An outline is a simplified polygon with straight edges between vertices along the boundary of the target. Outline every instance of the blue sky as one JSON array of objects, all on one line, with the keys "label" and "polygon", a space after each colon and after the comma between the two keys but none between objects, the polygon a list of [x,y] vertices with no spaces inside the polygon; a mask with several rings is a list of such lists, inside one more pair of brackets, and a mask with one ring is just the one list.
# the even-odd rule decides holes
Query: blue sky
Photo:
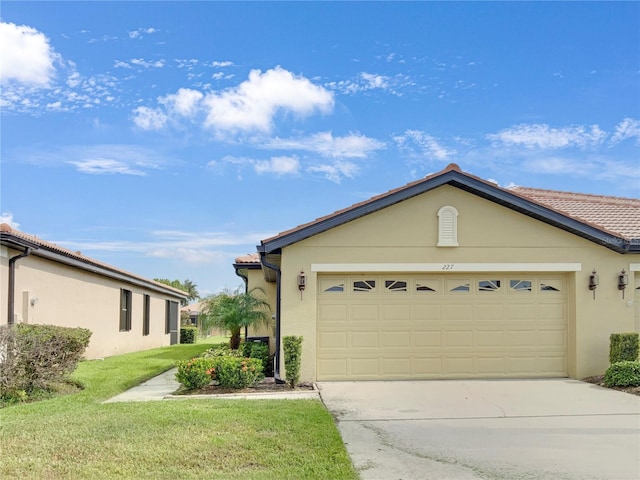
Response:
[{"label": "blue sky", "polygon": [[234,2],[3,2],[0,18],[1,134],[1,219],[24,231],[149,278],[192,279],[203,295],[242,285],[232,268],[234,257],[252,252],[262,239],[458,163],[463,170],[506,186],[514,185],[636,198],[640,197],[640,2],[585,2],[445,2],[314,2],[256,3]]}]

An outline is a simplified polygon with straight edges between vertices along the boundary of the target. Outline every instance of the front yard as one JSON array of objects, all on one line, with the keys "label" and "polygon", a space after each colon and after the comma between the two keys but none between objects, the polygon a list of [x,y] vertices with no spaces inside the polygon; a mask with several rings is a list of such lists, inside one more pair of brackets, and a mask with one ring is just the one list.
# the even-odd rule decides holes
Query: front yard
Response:
[{"label": "front yard", "polygon": [[191,400],[101,404],[101,402],[173,366],[177,360],[189,358],[213,346],[205,342],[192,345],[180,345],[81,363],[73,378],[85,384],[85,390],[76,394],[36,403],[19,405],[0,409],[0,478],[62,479],[143,478],[163,479],[218,478],[259,479],[357,479],[332,418],[321,402],[310,400]]}]

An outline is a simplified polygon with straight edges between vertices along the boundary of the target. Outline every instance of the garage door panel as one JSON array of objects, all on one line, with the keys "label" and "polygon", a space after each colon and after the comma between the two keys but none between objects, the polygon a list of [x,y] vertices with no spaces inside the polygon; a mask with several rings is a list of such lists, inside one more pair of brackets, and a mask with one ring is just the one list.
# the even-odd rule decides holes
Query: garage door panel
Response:
[{"label": "garage door panel", "polygon": [[399,358],[382,358],[382,368],[381,375],[386,376],[405,377],[411,374],[411,362],[409,358],[397,357]]},{"label": "garage door panel", "polygon": [[500,323],[504,322],[505,312],[505,306],[502,304],[481,304],[476,306],[476,310],[474,315],[474,319],[480,322],[496,322]]},{"label": "garage door panel", "polygon": [[411,346],[411,333],[408,329],[404,331],[387,331],[383,332],[382,337],[382,347],[403,347],[407,348]]},{"label": "garage door panel", "polygon": [[324,349],[345,349],[347,346],[347,332],[341,331],[326,331],[318,333],[318,344],[319,348]]},{"label": "garage door panel", "polygon": [[376,348],[376,349],[380,346],[378,340],[378,331],[351,331],[349,336],[350,340],[350,346],[353,348]]},{"label": "garage door panel", "polygon": [[473,347],[473,332],[471,331],[461,330],[463,331],[449,331],[445,332],[445,342],[444,347]]},{"label": "garage door panel", "polygon": [[414,306],[413,313],[413,317],[416,323],[427,323],[433,321],[440,321],[442,317],[442,309],[440,304],[436,304],[428,305],[420,304]]},{"label": "garage door panel", "polygon": [[442,347],[442,331],[414,331],[412,337],[414,347]]},{"label": "garage door panel", "polygon": [[[470,276],[443,275],[436,279],[417,276],[399,276],[387,287],[391,276],[371,275],[360,292],[349,288],[318,291],[318,380],[437,378],[566,377],[567,320],[566,280],[563,275],[499,274],[489,273]],[[339,281],[350,288],[357,277],[347,276]],[[324,282],[321,275],[318,284],[334,285],[335,280]]]},{"label": "garage door panel", "polygon": [[374,378],[380,376],[379,363],[379,357],[371,357],[369,358],[352,358],[350,362],[350,374],[355,377],[359,376],[364,377],[372,377]]},{"label": "garage door panel", "polygon": [[378,322],[378,315],[379,305],[354,304],[350,306],[350,311],[349,322]]}]

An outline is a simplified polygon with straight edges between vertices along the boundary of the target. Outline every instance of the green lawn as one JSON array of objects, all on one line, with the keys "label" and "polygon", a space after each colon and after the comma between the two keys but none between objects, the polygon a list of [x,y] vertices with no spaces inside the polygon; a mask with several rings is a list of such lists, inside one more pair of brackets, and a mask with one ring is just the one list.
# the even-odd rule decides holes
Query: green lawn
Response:
[{"label": "green lawn", "polygon": [[309,400],[191,400],[101,404],[104,400],[173,366],[176,360],[189,358],[210,347],[210,340],[192,345],[180,345],[108,358],[103,361],[82,361],[73,377],[85,385],[85,390],[78,394],[30,404],[24,404],[0,409],[0,478],[41,479],[110,479],[114,478],[151,479],[228,478],[247,479],[353,479],[357,478],[333,421],[321,402]]}]

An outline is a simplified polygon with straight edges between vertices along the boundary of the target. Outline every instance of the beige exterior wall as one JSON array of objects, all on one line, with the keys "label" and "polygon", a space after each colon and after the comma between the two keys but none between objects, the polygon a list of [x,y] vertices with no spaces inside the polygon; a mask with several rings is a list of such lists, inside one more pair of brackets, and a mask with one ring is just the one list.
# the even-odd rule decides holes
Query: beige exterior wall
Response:
[{"label": "beige exterior wall", "polygon": [[[84,356],[89,359],[98,358],[169,345],[171,336],[165,333],[166,300],[179,301],[178,297],[171,297],[139,287],[31,255],[18,261],[15,265],[15,302],[16,322],[24,322],[32,324],[53,324],[66,327],[83,327],[92,331],[91,342]],[[0,262],[2,322],[7,322],[8,274],[8,259],[20,253],[3,247]],[[132,320],[131,331],[119,332],[120,306],[120,288],[132,291]],[[150,334],[143,337],[143,302],[144,294],[150,295]],[[37,299],[32,306],[31,299]]]},{"label": "beige exterior wall", "polygon": [[269,343],[271,354],[275,353],[275,325],[276,303],[276,283],[265,281],[263,271],[258,269],[248,270],[248,281],[249,289],[260,288],[264,291],[264,295],[260,292],[254,292],[255,295],[263,297],[269,304],[271,308],[269,314],[272,319],[271,326],[260,326],[248,329],[248,336],[267,336],[270,338]]},{"label": "beige exterior wall", "polygon": [[[301,378],[308,381],[316,380],[317,272],[312,271],[312,264],[394,263],[399,264],[437,263],[445,264],[476,263],[488,264],[487,271],[491,271],[491,263],[578,263],[581,271],[567,272],[568,290],[568,373],[571,378],[580,378],[603,373],[608,365],[609,334],[630,331],[635,329],[633,297],[638,276],[629,275],[630,283],[624,299],[617,287],[617,275],[623,269],[630,271],[630,264],[640,262],[640,255],[623,255],[571,234],[451,186],[444,186],[434,190],[301,241],[283,249],[282,261],[281,322],[283,335],[300,335],[304,336]],[[438,247],[438,210],[445,205],[454,206],[459,213],[457,227],[459,247]],[[588,287],[589,274],[595,267],[601,279],[594,298]],[[297,287],[296,277],[301,268],[307,273],[307,286],[302,298]]]}]

